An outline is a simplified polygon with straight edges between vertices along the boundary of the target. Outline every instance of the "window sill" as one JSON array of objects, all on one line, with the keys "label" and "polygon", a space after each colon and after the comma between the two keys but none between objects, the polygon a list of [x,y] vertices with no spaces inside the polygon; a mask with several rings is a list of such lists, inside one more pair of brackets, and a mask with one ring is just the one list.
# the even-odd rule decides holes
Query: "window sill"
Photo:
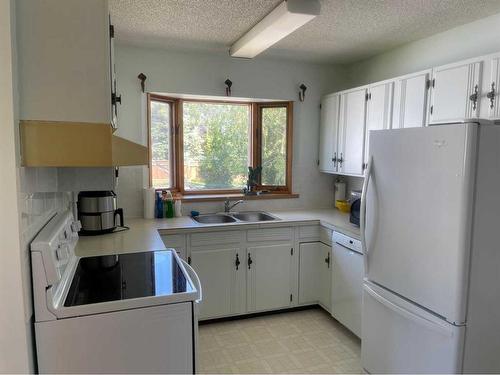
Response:
[{"label": "window sill", "polygon": [[192,195],[182,195],[178,194],[174,197],[177,199],[181,198],[181,201],[186,203],[191,202],[202,202],[219,201],[223,201],[227,199],[232,200],[242,199],[245,200],[255,200],[278,199],[286,199],[299,198],[299,194],[287,193],[267,193],[259,195],[247,195],[240,193],[233,194],[222,194],[198,195],[200,194]]}]

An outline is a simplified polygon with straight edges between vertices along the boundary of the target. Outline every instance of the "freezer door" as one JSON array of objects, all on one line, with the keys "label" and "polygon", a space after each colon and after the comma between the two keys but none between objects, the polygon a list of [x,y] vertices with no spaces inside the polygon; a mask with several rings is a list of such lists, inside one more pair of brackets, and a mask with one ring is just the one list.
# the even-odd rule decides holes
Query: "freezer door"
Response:
[{"label": "freezer door", "polygon": [[363,287],[363,303],[362,326],[363,331],[361,355],[362,359],[362,365],[368,373],[457,373],[461,372],[461,361],[463,349],[465,326],[455,326],[445,321],[409,302],[372,284],[366,283]]},{"label": "freezer door", "polygon": [[370,136],[371,169],[366,191],[366,227],[365,232],[366,278],[432,311],[453,323],[463,323],[465,319],[465,309],[470,242],[472,201],[477,124],[460,124],[417,128],[373,131]]}]

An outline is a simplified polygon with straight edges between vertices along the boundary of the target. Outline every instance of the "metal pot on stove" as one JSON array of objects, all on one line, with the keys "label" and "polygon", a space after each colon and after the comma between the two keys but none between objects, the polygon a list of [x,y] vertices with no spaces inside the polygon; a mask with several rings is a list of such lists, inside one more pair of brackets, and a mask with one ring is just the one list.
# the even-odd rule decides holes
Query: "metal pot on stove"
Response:
[{"label": "metal pot on stove", "polygon": [[119,226],[124,227],[123,208],[117,208],[116,195],[113,191],[81,191],[78,196],[78,217],[82,226],[79,234],[88,235],[93,235],[107,233],[114,231],[117,227],[117,215],[119,218]]}]

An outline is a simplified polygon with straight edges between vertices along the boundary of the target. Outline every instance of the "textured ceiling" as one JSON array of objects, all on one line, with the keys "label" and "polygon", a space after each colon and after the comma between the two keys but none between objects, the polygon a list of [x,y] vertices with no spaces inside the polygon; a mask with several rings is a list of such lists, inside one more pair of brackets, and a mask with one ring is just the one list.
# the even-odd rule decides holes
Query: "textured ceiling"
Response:
[{"label": "textured ceiling", "polygon": [[[317,62],[346,63],[361,60],[397,46],[500,12],[500,0],[320,0],[322,14],[257,57],[264,56],[275,56],[298,60]],[[282,0],[110,0],[111,13],[119,42],[183,50],[193,50],[217,52],[227,52],[229,46],[272,10]]]}]

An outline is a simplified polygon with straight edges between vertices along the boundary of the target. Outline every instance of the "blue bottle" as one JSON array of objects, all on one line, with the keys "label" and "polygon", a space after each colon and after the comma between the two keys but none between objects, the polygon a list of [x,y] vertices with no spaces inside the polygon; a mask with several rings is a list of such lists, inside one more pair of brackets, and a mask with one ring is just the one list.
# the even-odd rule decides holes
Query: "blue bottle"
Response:
[{"label": "blue bottle", "polygon": [[155,207],[155,217],[158,218],[163,218],[163,202],[162,198],[161,193],[157,192],[156,194]]}]

